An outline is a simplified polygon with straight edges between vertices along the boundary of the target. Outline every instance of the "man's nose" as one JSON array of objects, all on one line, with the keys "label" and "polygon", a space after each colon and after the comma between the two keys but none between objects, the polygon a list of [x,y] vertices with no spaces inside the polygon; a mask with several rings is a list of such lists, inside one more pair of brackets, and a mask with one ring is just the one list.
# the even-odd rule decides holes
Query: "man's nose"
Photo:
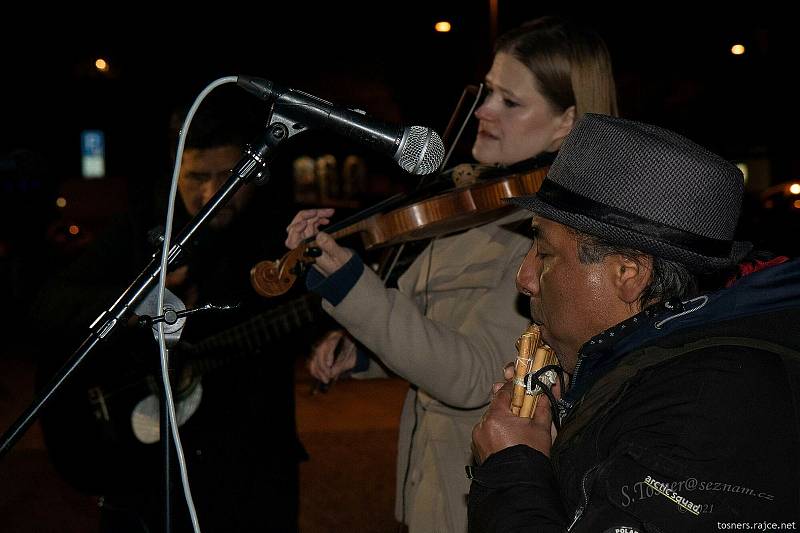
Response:
[{"label": "man's nose", "polygon": [[536,257],[536,251],[534,246],[527,254],[519,268],[516,278],[516,287],[519,292],[529,297],[538,294],[539,290],[539,285],[538,281],[539,275],[539,266]]},{"label": "man's nose", "polygon": [[220,188],[225,181],[225,177],[221,178],[214,178],[210,179],[203,183],[202,191],[201,192],[203,205],[207,204],[209,200],[213,197]]},{"label": "man's nose", "polygon": [[204,184],[201,190],[201,200],[203,205],[207,204],[209,200],[213,197],[217,189],[217,185],[210,180]]}]

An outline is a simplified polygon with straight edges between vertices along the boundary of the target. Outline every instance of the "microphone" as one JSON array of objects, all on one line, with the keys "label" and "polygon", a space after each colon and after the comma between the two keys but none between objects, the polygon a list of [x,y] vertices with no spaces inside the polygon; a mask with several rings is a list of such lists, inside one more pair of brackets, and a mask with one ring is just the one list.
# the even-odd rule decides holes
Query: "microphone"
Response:
[{"label": "microphone", "polygon": [[380,152],[388,154],[406,171],[413,174],[428,174],[437,170],[442,163],[445,151],[442,140],[434,130],[421,126],[402,127],[385,123],[368,116],[362,111],[338,107],[331,103],[309,94],[293,89],[285,88],[264,79],[247,76],[238,76],[237,85],[266,101],[274,100],[276,108],[280,105],[280,116],[296,122],[289,126],[290,134],[309,126],[324,128],[354,139]]}]

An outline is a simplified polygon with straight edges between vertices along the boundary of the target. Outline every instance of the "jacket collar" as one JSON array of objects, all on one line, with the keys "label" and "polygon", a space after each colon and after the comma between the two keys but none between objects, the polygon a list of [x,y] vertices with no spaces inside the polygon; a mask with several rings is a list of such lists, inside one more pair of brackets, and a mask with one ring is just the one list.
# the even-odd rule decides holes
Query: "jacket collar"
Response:
[{"label": "jacket collar", "polygon": [[652,306],[593,337],[581,348],[570,388],[563,398],[564,407],[570,409],[591,387],[602,376],[617,365],[627,354],[658,342],[677,333],[710,326],[725,321],[744,318],[773,311],[800,307],[800,258],[744,276],[730,287],[685,301],[670,301]]}]

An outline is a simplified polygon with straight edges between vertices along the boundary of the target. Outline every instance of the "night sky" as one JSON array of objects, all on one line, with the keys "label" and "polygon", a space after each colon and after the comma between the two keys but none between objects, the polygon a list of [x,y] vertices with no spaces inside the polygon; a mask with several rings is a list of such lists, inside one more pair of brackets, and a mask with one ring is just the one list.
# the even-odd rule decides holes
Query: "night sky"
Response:
[{"label": "night sky", "polygon": [[[185,20],[166,20],[162,13],[124,12],[93,24],[74,14],[77,24],[35,23],[27,27],[25,18],[2,37],[3,78],[1,151],[24,147],[44,152],[54,173],[63,178],[79,173],[79,130],[98,127],[107,131],[108,169],[111,175],[137,174],[157,164],[167,146],[166,116],[177,104],[191,100],[209,81],[225,75],[248,74],[267,78],[349,105],[361,105],[373,116],[429,125],[442,131],[464,85],[480,80],[490,64],[489,2],[409,2],[386,4],[346,15],[346,9],[305,7],[274,14],[264,5],[257,13],[187,13]],[[673,128],[735,160],[764,155],[774,160],[777,181],[787,180],[795,169],[793,142],[783,137],[786,120],[796,116],[790,97],[794,90],[788,82],[796,63],[790,30],[780,29],[781,13],[739,12],[700,17],[684,11],[665,12],[667,5],[640,5],[637,12],[627,10],[565,13],[596,28],[611,47],[623,115]],[[500,2],[498,27],[501,32],[519,22],[548,12],[521,6],[535,2]],[[441,17],[454,22],[451,34],[434,34],[431,26]],[[98,55],[108,59],[112,68],[107,76],[94,72],[92,62]],[[745,56],[732,56],[728,49],[737,41],[748,47]],[[391,102],[374,99],[377,85],[386,88]]]},{"label": "night sky", "polygon": [[[465,85],[481,81],[491,62],[490,2],[410,2],[359,4],[359,10],[342,4],[321,8],[308,3],[277,9],[271,5],[188,10],[179,18],[141,7],[116,9],[111,13],[50,13],[47,22],[34,14],[7,19],[0,39],[3,74],[0,103],[0,156],[21,150],[33,152],[52,186],[80,177],[80,132],[86,128],[105,131],[107,175],[127,182],[131,190],[146,189],[170,170],[169,113],[193,100],[203,87],[220,76],[251,74],[312,93],[342,105],[358,107],[385,121],[427,125],[442,133]],[[589,11],[545,11],[532,2],[499,1],[497,26],[499,33],[525,20],[547,14],[562,14],[594,27],[605,39],[611,51],[622,116],[672,128],[732,160],[752,162],[762,176],[757,189],[795,178],[800,172],[794,129],[798,121],[792,79],[797,62],[790,16],[762,5],[756,8],[700,16],[675,4],[637,4],[636,9],[601,6]],[[322,149],[311,133],[279,147],[287,156]],[[435,34],[433,24],[442,18],[453,22],[450,34]],[[105,57],[110,63],[109,74],[99,74],[92,65],[96,57]],[[737,42],[747,47],[744,56],[732,56],[729,48]],[[277,176],[269,186],[286,187],[285,176]],[[397,174],[398,187],[409,185],[410,176]],[[5,202],[18,205],[6,185]],[[340,146],[347,146],[348,139],[333,139]],[[14,212],[15,220],[29,215]]]}]

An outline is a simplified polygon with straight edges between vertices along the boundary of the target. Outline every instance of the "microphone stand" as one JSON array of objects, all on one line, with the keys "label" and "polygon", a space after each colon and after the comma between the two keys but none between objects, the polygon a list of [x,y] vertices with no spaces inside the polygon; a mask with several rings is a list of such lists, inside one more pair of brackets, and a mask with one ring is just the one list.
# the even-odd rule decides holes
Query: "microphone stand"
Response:
[{"label": "microphone stand", "polygon": [[[164,301],[164,306],[161,310],[157,307],[158,295],[155,289],[148,294],[135,309],[140,326],[150,326],[158,343],[158,328],[154,325],[163,321],[166,348],[171,348],[178,343],[187,315],[210,308],[209,305],[187,311],[182,301],[169,290],[165,288]],[[170,418],[167,414],[168,401],[166,388],[162,386],[159,395],[159,436],[161,440],[162,455],[163,491],[163,517],[164,531],[169,532],[172,521],[171,502],[172,487],[171,474],[171,456],[172,446],[171,441]],[[158,315],[159,311],[164,314]]]},{"label": "microphone stand", "polygon": [[[151,261],[108,310],[103,312],[90,326],[90,333],[73,354],[37,396],[32,403],[5,433],[0,437],[0,460],[4,457],[32,424],[39,412],[52,398],[56,392],[82,363],[99,342],[107,339],[129,317],[130,309],[140,301],[157,285],[161,268],[160,253],[156,253]],[[290,135],[287,127],[280,121],[269,125],[266,130],[244,149],[245,154],[233,170],[227,181],[201,210],[182,230],[169,250],[168,264],[172,264],[199,228],[207,221],[212,219],[217,210],[235,194],[242,185],[252,180],[264,183],[269,179],[267,164],[269,152]],[[168,432],[162,432],[161,437],[167,442]],[[167,419],[166,412],[161,410],[161,419]]]}]

